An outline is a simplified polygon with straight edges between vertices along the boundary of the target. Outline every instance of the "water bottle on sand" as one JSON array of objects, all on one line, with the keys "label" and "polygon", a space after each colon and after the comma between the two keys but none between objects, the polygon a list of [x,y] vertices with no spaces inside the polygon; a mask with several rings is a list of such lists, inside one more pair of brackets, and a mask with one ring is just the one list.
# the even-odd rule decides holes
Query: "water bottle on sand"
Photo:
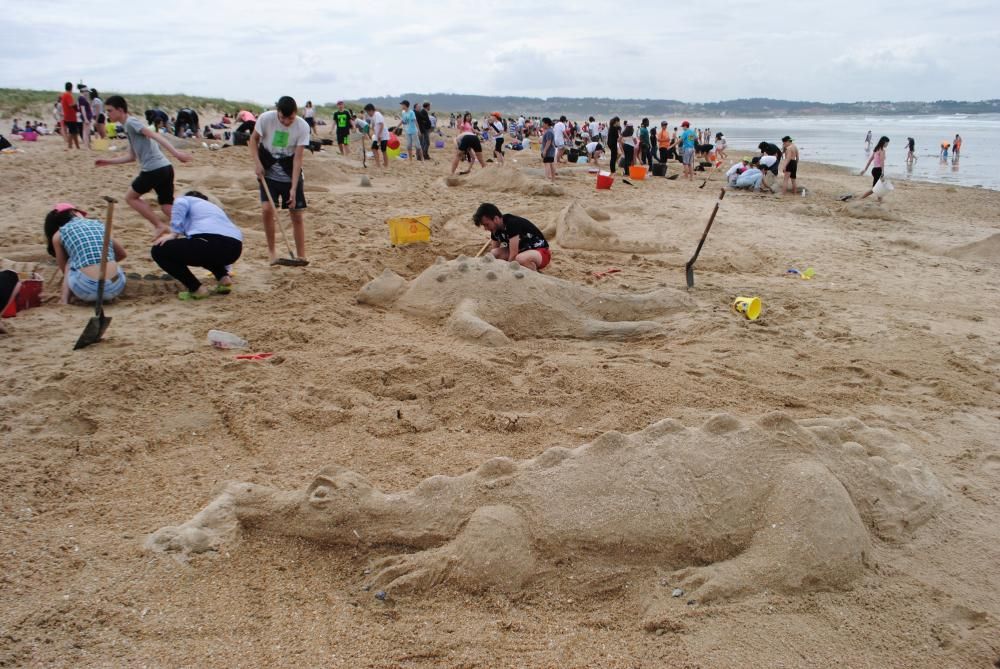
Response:
[{"label": "water bottle on sand", "polygon": [[248,342],[237,335],[224,331],[212,329],[208,333],[208,340],[211,345],[217,348],[224,349],[241,349],[247,347]]}]

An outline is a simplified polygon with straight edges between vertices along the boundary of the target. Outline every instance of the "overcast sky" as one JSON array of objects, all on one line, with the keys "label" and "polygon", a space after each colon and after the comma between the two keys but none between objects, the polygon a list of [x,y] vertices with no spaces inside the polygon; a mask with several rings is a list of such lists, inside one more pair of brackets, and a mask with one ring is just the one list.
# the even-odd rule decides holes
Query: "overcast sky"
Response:
[{"label": "overcast sky", "polygon": [[414,91],[498,95],[668,98],[697,102],[747,97],[825,101],[975,99],[1000,98],[1000,0],[703,0],[678,4],[667,0],[631,2],[575,0],[568,2],[433,2],[284,0],[280,2],[171,0],[163,3],[47,0],[5,3],[0,55],[0,86],[59,90],[65,81],[83,81],[103,91],[185,93],[269,103],[284,94],[316,103]]}]

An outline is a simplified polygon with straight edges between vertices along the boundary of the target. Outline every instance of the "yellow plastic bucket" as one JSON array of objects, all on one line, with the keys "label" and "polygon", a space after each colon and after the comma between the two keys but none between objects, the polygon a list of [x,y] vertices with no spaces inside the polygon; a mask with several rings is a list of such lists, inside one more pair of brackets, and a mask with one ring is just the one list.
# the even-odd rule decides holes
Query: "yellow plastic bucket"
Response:
[{"label": "yellow plastic bucket", "polygon": [[760,316],[762,305],[761,300],[757,296],[751,297],[739,296],[734,299],[732,306],[734,311],[743,315],[749,320],[754,321]]},{"label": "yellow plastic bucket", "polygon": [[391,245],[404,245],[419,242],[426,242],[430,241],[431,231],[430,224],[431,216],[426,215],[411,217],[400,217],[390,218],[386,222],[389,227],[389,236]]}]

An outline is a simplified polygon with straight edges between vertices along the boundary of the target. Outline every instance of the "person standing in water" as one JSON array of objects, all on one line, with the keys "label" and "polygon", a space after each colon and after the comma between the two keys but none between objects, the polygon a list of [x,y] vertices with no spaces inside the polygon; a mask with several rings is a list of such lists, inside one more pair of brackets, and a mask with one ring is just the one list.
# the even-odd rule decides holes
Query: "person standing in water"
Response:
[{"label": "person standing in water", "polygon": [[871,148],[872,136],[872,131],[868,129],[865,139],[865,153],[869,152]]},{"label": "person standing in water", "polygon": [[907,137],[907,150],[906,161],[908,165],[912,165],[916,161],[915,150],[915,140],[911,137]]},{"label": "person standing in water", "polygon": [[953,160],[957,161],[960,157],[960,152],[963,140],[959,134],[956,134],[952,144],[952,152]]}]

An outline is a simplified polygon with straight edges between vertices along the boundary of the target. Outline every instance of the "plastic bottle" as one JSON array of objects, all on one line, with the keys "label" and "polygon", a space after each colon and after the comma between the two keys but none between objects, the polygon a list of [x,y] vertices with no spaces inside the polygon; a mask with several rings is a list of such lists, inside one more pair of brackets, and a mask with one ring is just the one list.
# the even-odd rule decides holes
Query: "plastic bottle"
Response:
[{"label": "plastic bottle", "polygon": [[211,345],[217,348],[224,349],[241,349],[247,347],[248,342],[237,335],[224,331],[212,329],[208,333],[208,340]]}]

